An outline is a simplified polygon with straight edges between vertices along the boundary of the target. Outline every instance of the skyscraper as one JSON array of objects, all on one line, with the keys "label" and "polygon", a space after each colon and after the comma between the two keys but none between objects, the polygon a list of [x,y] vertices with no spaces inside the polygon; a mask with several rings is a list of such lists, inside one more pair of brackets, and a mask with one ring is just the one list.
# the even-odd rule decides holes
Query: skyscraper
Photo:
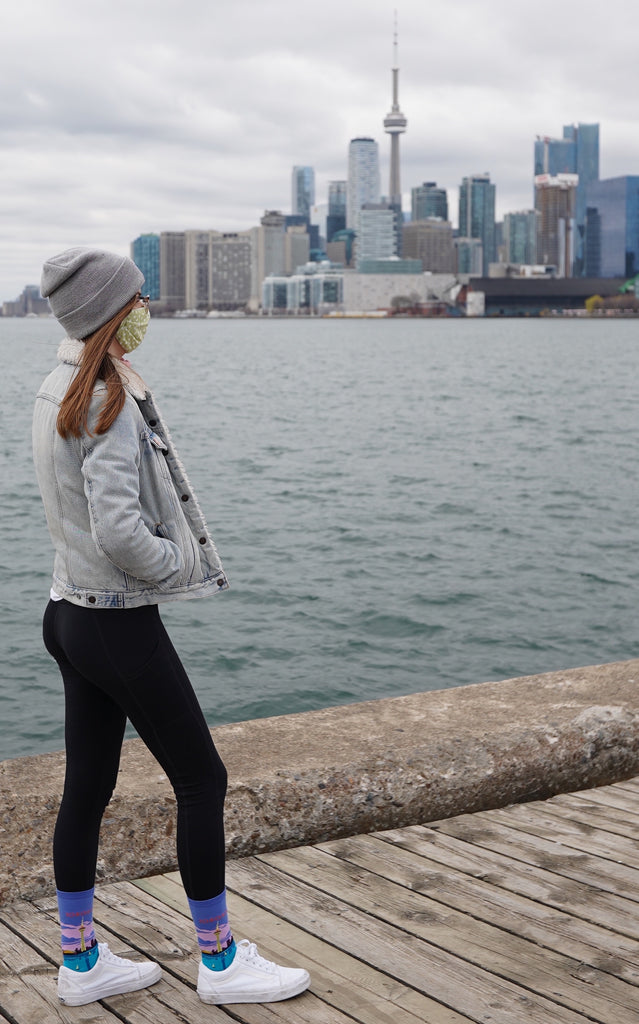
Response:
[{"label": "skyscraper", "polygon": [[326,239],[327,243],[332,241],[333,235],[338,231],[344,230],[346,226],[347,182],[341,180],[329,181],[328,200],[328,211],[326,225]]},{"label": "skyscraper", "polygon": [[399,73],[397,49],[397,26],[395,22],[393,50],[392,85],[392,106],[390,111],[384,119],[384,129],[391,137],[391,149],[389,191],[389,202],[401,213],[402,198],[401,193],[399,135],[406,131],[407,119],[400,110],[398,102],[398,87]]},{"label": "skyscraper", "polygon": [[536,177],[544,174],[554,176],[570,174],[579,176],[576,187],[575,212],[576,232],[574,242],[574,264],[573,271],[575,276],[583,276],[585,267],[584,258],[584,243],[586,208],[586,192],[590,183],[599,179],[599,124],[577,124],[563,126],[563,137],[559,139],[537,136],[534,147],[534,173]]},{"label": "skyscraper", "polygon": [[575,226],[576,192],[578,179],[576,174],[561,174],[555,175],[543,174],[535,177],[535,207],[539,214],[537,244],[537,262],[544,265],[555,266],[559,277],[571,277],[573,272],[575,245]]},{"label": "skyscraper", "polygon": [[357,230],[359,211],[365,203],[378,203],[380,198],[379,150],[377,142],[369,137],[358,137],[350,141],[348,161],[347,202],[346,227]]},{"label": "skyscraper", "polygon": [[451,273],[455,271],[456,265],[452,226],[449,222],[438,218],[428,218],[413,221],[403,226],[403,257],[421,259],[423,270],[435,273]]},{"label": "skyscraper", "polygon": [[160,299],[160,237],[156,234],[149,233],[140,236],[131,243],[131,257],[133,261],[144,275],[144,289],[152,301]]},{"label": "skyscraper", "polygon": [[593,182],[589,185],[587,193],[585,248],[585,276],[604,277],[633,277],[639,273],[639,175],[630,175]]},{"label": "skyscraper", "polygon": [[446,189],[438,188],[435,182],[424,182],[423,184],[411,189],[411,216],[414,221],[437,217],[445,221],[448,221],[448,205]]},{"label": "skyscraper", "polygon": [[185,308],[185,232],[166,231],[161,233],[160,238],[160,300],[170,308],[177,310]]},{"label": "skyscraper", "polygon": [[463,178],[459,194],[459,237],[467,239],[480,239],[482,246],[482,274],[487,277],[489,264],[496,261],[495,230],[495,185],[490,182],[489,173],[471,176]]},{"label": "skyscraper", "polygon": [[313,166],[294,166],[292,173],[292,201],[291,210],[293,215],[300,215],[305,217],[310,224],[310,212],[315,203],[315,178]]},{"label": "skyscraper", "polygon": [[250,230],[236,233],[228,233],[210,232],[210,303],[212,307],[225,310],[240,309],[248,304],[251,294],[251,261],[252,257],[251,234]]},{"label": "skyscraper", "polygon": [[210,264],[209,241],[209,232],[205,230],[188,230],[184,232],[185,258],[185,305],[186,309],[207,310],[209,302],[209,276]]},{"label": "skyscraper", "polygon": [[537,263],[537,224],[540,214],[534,210],[527,210],[504,214],[503,230],[506,262],[508,263],[529,265]]},{"label": "skyscraper", "polygon": [[387,203],[370,203],[363,206],[359,212],[359,218],[357,232],[357,266],[360,270],[362,265],[365,261],[376,260],[388,260],[398,256],[394,209]]}]

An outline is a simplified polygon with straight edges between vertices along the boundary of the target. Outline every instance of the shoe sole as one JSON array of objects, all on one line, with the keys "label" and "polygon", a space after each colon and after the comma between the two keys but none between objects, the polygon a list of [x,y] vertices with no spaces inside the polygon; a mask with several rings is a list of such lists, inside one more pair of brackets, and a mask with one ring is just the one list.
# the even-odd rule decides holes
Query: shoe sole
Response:
[{"label": "shoe sole", "polygon": [[68,997],[62,996],[58,993],[59,1000],[63,1005],[70,1006],[79,1006],[109,998],[113,996],[141,990],[161,980],[162,972],[159,965],[155,965],[156,969],[145,978],[141,979],[136,984],[124,983],[111,987],[106,991],[102,990],[95,993],[77,994],[71,993]]},{"label": "shoe sole", "polygon": [[310,986],[310,976],[284,990],[280,990],[276,993],[268,992],[247,994],[228,992],[217,994],[203,994],[198,991],[198,995],[201,1001],[209,1005],[239,1005],[245,1003],[263,1003],[281,1001],[291,998],[304,992]]}]

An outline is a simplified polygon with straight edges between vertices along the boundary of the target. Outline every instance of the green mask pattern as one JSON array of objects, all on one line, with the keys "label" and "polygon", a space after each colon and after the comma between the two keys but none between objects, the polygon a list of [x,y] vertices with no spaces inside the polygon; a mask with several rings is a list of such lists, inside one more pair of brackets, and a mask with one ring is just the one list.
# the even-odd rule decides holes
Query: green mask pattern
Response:
[{"label": "green mask pattern", "polygon": [[149,310],[143,307],[135,307],[128,315],[120,326],[116,334],[116,339],[125,351],[125,352],[130,353],[140,345],[145,335],[150,319],[150,315]]}]

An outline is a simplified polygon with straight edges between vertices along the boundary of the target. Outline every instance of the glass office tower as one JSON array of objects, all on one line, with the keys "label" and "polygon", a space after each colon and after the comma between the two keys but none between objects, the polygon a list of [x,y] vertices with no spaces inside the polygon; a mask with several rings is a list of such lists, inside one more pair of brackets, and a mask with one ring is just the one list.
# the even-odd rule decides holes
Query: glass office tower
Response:
[{"label": "glass office tower", "polygon": [[586,276],[601,277],[633,277],[639,273],[639,176],[633,175],[593,182],[588,187],[586,199],[586,234],[585,238]]},{"label": "glass office tower", "polygon": [[423,184],[411,189],[411,216],[413,221],[422,220],[435,217],[448,221],[448,205],[446,189],[438,188],[435,182],[424,182]]},{"label": "glass office tower", "polygon": [[495,227],[495,185],[490,182],[489,174],[464,177],[460,186],[459,201],[459,237],[469,239],[480,239],[482,244],[482,274],[487,277],[489,264],[496,262]]},{"label": "glass office tower", "polygon": [[142,235],[135,239],[131,245],[131,257],[133,261],[143,274],[145,279],[143,288],[153,302],[160,299],[160,235],[150,233]]}]

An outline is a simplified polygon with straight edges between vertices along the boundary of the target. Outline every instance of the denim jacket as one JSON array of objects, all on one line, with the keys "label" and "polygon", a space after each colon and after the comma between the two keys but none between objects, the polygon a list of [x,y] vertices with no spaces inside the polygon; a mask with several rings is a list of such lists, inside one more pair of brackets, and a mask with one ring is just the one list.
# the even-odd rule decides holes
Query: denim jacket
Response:
[{"label": "denim jacket", "polygon": [[55,553],[52,585],[57,594],[74,604],[91,608],[126,608],[206,596],[228,588],[226,575],[196,498],[153,397],[137,374],[120,360],[114,360],[126,390],[124,407],[106,434],[94,433],[107,386],[98,380],[90,406],[87,433],[64,439],[57,433],[56,422],[60,404],[75,373],[84,343],[66,338],[58,350],[59,364],[44,381],[36,398],[33,425],[33,451],[36,472]]}]

